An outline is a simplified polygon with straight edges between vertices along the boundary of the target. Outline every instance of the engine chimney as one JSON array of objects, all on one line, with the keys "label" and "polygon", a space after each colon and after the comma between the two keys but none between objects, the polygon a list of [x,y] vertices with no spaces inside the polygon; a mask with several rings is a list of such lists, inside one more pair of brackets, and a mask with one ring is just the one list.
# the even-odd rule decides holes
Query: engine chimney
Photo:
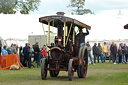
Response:
[{"label": "engine chimney", "polygon": [[62,12],[57,12],[56,14],[59,16],[62,16],[66,13]]}]

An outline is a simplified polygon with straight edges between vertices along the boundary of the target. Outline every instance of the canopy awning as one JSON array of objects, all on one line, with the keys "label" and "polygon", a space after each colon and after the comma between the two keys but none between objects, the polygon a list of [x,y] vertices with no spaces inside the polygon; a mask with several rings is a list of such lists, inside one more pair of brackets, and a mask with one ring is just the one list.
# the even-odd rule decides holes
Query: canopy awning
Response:
[{"label": "canopy awning", "polygon": [[124,29],[128,29],[128,25],[127,23],[124,27]]},{"label": "canopy awning", "polygon": [[51,15],[53,16],[47,16],[39,18],[39,22],[43,23],[48,25],[48,22],[50,22],[50,26],[57,27],[58,21],[66,22],[66,24],[71,25],[69,24],[73,23],[73,26],[77,26],[80,30],[81,29],[85,28],[89,30],[91,29],[91,26],[85,24],[75,19],[70,18],[65,16],[55,15]]}]

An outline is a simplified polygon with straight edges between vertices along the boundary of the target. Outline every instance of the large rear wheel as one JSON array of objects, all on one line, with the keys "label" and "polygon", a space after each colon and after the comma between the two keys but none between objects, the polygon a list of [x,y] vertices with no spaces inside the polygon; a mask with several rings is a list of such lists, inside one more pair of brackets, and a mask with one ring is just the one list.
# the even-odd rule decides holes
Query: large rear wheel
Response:
[{"label": "large rear wheel", "polygon": [[79,78],[85,78],[87,73],[88,61],[88,57],[87,48],[85,47],[81,47],[79,51],[79,58],[83,59],[81,61],[81,65],[78,65],[78,68],[77,73]]}]

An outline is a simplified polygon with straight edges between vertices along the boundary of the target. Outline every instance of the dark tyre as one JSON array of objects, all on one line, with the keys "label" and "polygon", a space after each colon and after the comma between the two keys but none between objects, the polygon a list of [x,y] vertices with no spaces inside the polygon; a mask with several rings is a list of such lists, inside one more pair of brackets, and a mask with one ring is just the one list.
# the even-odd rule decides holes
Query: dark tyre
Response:
[{"label": "dark tyre", "polygon": [[47,76],[47,63],[46,58],[42,58],[41,71],[41,76],[42,80],[45,80]]},{"label": "dark tyre", "polygon": [[68,71],[68,75],[69,81],[72,81],[74,77],[74,72],[73,63],[73,59],[71,59],[69,60]]},{"label": "dark tyre", "polygon": [[[49,70],[50,76],[53,77],[57,77],[59,73],[60,72],[58,72],[55,70]],[[55,66],[51,65],[50,64],[50,68],[55,68]]]},{"label": "dark tyre", "polygon": [[80,52],[81,50],[79,58],[80,57],[81,57],[82,61],[81,65],[78,65],[78,68],[77,73],[79,78],[85,78],[87,73],[88,61],[88,57],[87,48],[86,47],[82,47],[82,51],[81,49]]},{"label": "dark tyre", "polygon": [[[81,74],[82,76],[81,71],[81,67],[82,66],[78,65],[77,74],[80,79]],[[81,58],[82,54],[83,47],[80,47],[79,52],[79,53],[78,57]]]}]

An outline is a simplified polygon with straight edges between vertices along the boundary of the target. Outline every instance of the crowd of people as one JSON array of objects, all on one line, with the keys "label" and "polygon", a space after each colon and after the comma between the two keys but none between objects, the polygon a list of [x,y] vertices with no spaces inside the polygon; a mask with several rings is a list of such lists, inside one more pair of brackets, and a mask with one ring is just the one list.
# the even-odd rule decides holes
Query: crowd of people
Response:
[{"label": "crowd of people", "polygon": [[[97,61],[99,63],[101,59],[101,61],[102,63],[106,62],[106,58],[107,56],[112,59],[113,64],[119,63],[117,64],[123,63],[121,64],[125,63],[125,64],[127,63],[128,53],[128,46],[126,44],[120,43],[118,47],[115,42],[111,42],[113,43],[108,47],[106,46],[106,42],[102,43],[104,44],[100,43],[94,43],[94,45],[92,48],[90,45],[89,40],[86,44],[85,41],[85,36],[89,35],[89,31],[87,29],[85,34],[84,32],[83,34],[83,30],[81,29],[80,28],[79,32],[76,37],[79,37],[80,46],[85,46],[85,45],[87,46],[88,54],[88,58],[90,58],[91,64],[94,64],[95,65]],[[11,46],[7,48],[7,46],[3,46],[3,49],[1,43],[0,45],[0,56],[2,52],[2,55],[15,54],[19,54],[20,60],[23,66],[28,66],[28,68],[35,67],[35,63],[37,63],[37,67],[40,67],[41,63],[41,58],[47,56],[47,52],[45,44],[40,50],[39,46],[39,42],[35,42],[37,43],[31,47],[29,43],[26,43],[25,47],[20,46],[18,51],[18,45],[14,44],[11,44]],[[34,63],[31,63],[31,58],[34,58],[32,62]],[[109,56],[106,54],[110,53],[110,55]],[[92,56],[93,54],[93,58]],[[102,47],[101,45],[102,44]]]},{"label": "crowd of people", "polygon": [[[11,46],[7,48],[7,46],[3,46],[3,49],[1,43],[0,45],[0,56],[1,54],[2,52],[2,55],[17,54],[19,55],[20,61],[23,66],[28,66],[28,68],[35,67],[36,62],[37,63],[37,67],[40,67],[41,63],[41,58],[46,56],[47,54],[46,46],[44,45],[40,50],[39,45],[39,44],[37,41],[36,44],[31,47],[29,43],[27,43],[26,42],[25,47],[20,46],[18,49],[18,45],[14,44],[11,44]],[[31,62],[32,59],[30,58],[33,58],[33,61]]]},{"label": "crowd of people", "polygon": [[[113,64],[119,63],[117,64],[123,64],[123,63],[127,64],[128,52],[128,46],[126,44],[120,43],[118,47],[115,42],[111,42],[113,43],[108,47],[106,46],[106,42],[103,43],[101,47],[101,43],[94,43],[94,45],[95,46],[91,47],[89,41],[85,44],[87,47],[88,53],[88,57],[91,63],[95,65],[97,61],[97,63],[99,63],[101,59],[101,63],[107,62],[106,61],[106,57],[109,57],[109,60],[111,57]],[[16,54],[19,54],[19,57],[21,62],[23,66],[28,66],[28,68],[35,67],[35,63],[37,63],[37,67],[40,67],[41,63],[41,59],[42,57],[46,57],[47,56],[47,52],[45,44],[40,50],[39,45],[39,44],[37,41],[36,44],[31,47],[29,43],[27,43],[26,42],[25,47],[20,46],[18,51],[18,45],[14,44],[11,44],[11,46],[7,48],[7,46],[3,46],[3,49],[1,43],[0,45],[0,56],[2,52],[2,55]],[[107,55],[107,53],[110,53],[110,55]],[[32,59],[30,58],[33,58],[33,61],[31,62]],[[93,54],[93,58],[92,56]]]},{"label": "crowd of people", "polygon": [[0,56],[2,52],[2,55],[15,54],[19,53],[18,52],[18,45],[14,44],[11,44],[11,46],[7,48],[7,46],[5,44],[2,49],[2,44],[0,44]]},{"label": "crowd of people", "polygon": [[[26,46],[24,48],[20,47],[20,52],[19,53],[20,57],[22,56],[22,58],[21,58],[20,59],[23,65],[26,66],[24,65],[29,64],[27,66],[29,67],[27,68],[35,67],[35,63],[37,63],[37,67],[40,67],[41,65],[41,58],[46,57],[47,53],[46,46],[44,45],[40,50],[39,45],[39,44],[37,41],[35,45],[32,45],[32,48],[29,43],[26,43]],[[32,62],[34,63],[31,63],[31,58],[34,58]]]},{"label": "crowd of people", "polygon": [[[127,64],[128,52],[128,46],[124,43],[125,44],[121,43],[120,43],[118,47],[117,44],[115,42],[111,42],[113,43],[108,47],[107,48],[106,43],[105,41],[101,47],[101,43],[98,43],[98,47],[96,42],[95,44],[94,42],[94,47],[93,45],[92,49],[89,43],[88,41],[86,44],[88,52],[88,57],[90,58],[91,64],[94,64],[95,66],[96,61],[96,59],[99,64],[100,59],[102,63],[106,62],[106,57],[109,57],[109,59],[112,59],[113,64],[119,63],[117,64],[123,64],[123,63]],[[91,51],[92,50],[92,55],[93,53],[94,61],[92,58]],[[106,54],[110,53],[109,54],[109,55]]]}]

